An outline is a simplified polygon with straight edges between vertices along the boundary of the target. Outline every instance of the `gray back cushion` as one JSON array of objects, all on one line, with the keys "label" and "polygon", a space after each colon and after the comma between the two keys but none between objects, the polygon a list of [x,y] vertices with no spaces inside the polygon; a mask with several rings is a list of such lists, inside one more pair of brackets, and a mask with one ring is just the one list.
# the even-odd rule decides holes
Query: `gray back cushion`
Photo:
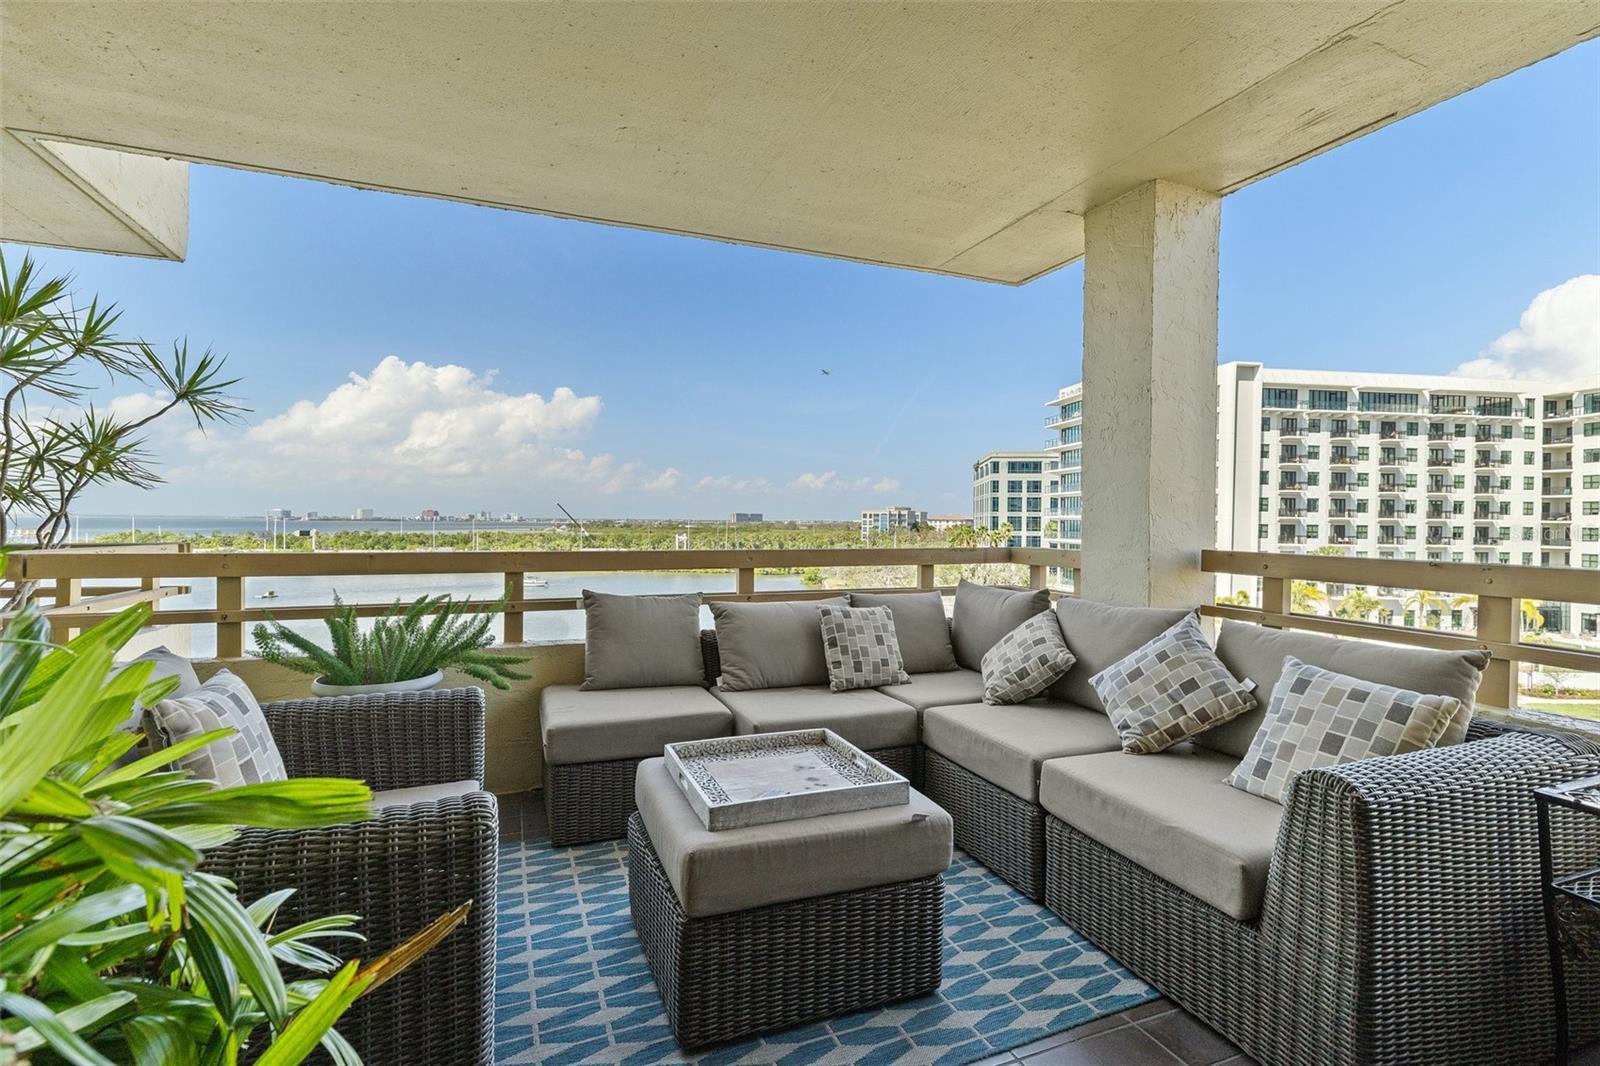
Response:
[{"label": "gray back cushion", "polygon": [[938,592],[880,594],[870,593],[851,593],[850,598],[853,607],[887,607],[891,614],[905,670],[911,674],[950,671],[958,668],[942,597]]},{"label": "gray back cushion", "polygon": [[953,608],[953,637],[955,657],[959,666],[970,670],[981,670],[983,656],[1003,637],[1031,617],[1050,608],[1048,590],[1028,590],[1007,586],[985,586],[962,580],[958,585]]},{"label": "gray back cushion", "polygon": [[1077,661],[1070,671],[1049,690],[1050,696],[1104,712],[1104,705],[1089,682],[1090,678],[1118,662],[1179,622],[1189,613],[1189,609],[1114,606],[1074,597],[1063,596],[1056,603],[1057,616],[1067,644]]},{"label": "gray back cushion", "polygon": [[818,600],[762,603],[713,602],[710,607],[715,623],[721,664],[720,687],[728,691],[805,686],[828,685],[829,675],[821,632],[819,606],[850,606],[844,596]]},{"label": "gray back cushion", "polygon": [[699,593],[651,596],[614,595],[586,590],[582,593],[586,618],[584,690],[702,685],[706,684],[700,640],[699,614],[701,601]]},{"label": "gray back cushion", "polygon": [[[1215,651],[1236,678],[1255,680],[1260,704],[1257,709],[1194,738],[1196,744],[1242,759],[1261,725],[1287,655],[1329,671],[1422,694],[1454,697],[1471,709],[1489,653],[1478,649],[1457,652],[1405,647],[1311,633],[1279,630],[1253,624],[1223,620]],[[1465,716],[1439,741],[1442,745],[1465,739]]]}]

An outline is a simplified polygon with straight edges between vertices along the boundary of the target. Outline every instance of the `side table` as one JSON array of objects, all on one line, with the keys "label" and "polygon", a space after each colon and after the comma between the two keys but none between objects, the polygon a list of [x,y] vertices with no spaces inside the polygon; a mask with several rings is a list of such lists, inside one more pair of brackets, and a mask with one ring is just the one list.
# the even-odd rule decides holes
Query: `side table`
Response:
[{"label": "side table", "polygon": [[1600,819],[1600,775],[1535,789],[1543,904],[1556,1014],[1556,1035],[1555,1064],[1565,1066],[1569,1060],[1569,1023],[1566,978],[1566,956],[1569,949],[1582,954],[1600,953],[1600,865],[1557,876],[1554,867],[1551,824],[1551,808],[1562,808]]}]

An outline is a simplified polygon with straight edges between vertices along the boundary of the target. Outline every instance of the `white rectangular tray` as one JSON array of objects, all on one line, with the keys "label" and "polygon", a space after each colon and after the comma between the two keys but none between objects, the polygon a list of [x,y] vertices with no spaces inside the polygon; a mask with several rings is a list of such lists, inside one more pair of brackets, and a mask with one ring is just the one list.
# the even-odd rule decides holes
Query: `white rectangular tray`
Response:
[{"label": "white rectangular tray", "polygon": [[710,830],[735,828],[909,803],[909,781],[828,729],[813,729],[666,744],[664,754],[667,767],[701,822]]}]

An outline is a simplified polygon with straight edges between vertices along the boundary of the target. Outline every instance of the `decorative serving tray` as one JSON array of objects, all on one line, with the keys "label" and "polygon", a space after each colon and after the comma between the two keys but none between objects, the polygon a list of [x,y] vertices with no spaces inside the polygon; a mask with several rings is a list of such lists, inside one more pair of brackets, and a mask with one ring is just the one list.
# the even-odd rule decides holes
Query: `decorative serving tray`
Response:
[{"label": "decorative serving tray", "polygon": [[665,764],[700,820],[710,830],[721,830],[909,803],[909,781],[826,728],[672,743],[664,747]]}]

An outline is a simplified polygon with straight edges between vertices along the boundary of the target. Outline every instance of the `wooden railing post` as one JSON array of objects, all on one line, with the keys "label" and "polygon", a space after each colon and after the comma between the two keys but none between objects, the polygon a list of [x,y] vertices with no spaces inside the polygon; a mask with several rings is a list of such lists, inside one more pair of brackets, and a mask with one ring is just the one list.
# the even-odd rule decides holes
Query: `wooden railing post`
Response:
[{"label": "wooden railing post", "polygon": [[1029,584],[1030,588],[1037,590],[1048,588],[1048,566],[1041,564],[1030,564],[1029,569]]},{"label": "wooden railing post", "polygon": [[1262,584],[1262,609],[1266,615],[1262,623],[1268,627],[1282,628],[1281,616],[1286,616],[1292,613],[1292,593],[1290,580],[1279,577],[1264,577]]},{"label": "wooden railing post", "polygon": [[[73,605],[81,599],[82,580],[74,578],[57,578],[54,582],[53,607],[58,609]],[[70,640],[75,631],[65,623],[51,620],[51,639],[54,643],[63,644]]]},{"label": "wooden railing post", "polygon": [[525,593],[525,576],[522,571],[504,573],[504,595],[507,605],[504,613],[502,642],[508,644],[521,644],[524,640],[524,613],[520,605]]},{"label": "wooden railing post", "polygon": [[755,581],[756,573],[754,567],[740,567],[735,569],[736,581],[736,593],[742,596],[752,595],[755,591]]},{"label": "wooden railing post", "polygon": [[[1519,600],[1496,596],[1479,596],[1477,603],[1477,623],[1476,634],[1480,640],[1490,643],[1519,644],[1521,636],[1521,605]],[[1518,664],[1514,661],[1496,656],[1492,658],[1484,672],[1478,695],[1478,700],[1491,706],[1509,708],[1517,706],[1518,686]]]},{"label": "wooden railing post", "polygon": [[243,594],[244,578],[236,576],[219,576],[216,580],[216,594],[219,616],[216,628],[217,657],[222,658],[237,658],[243,655],[244,624],[240,613],[243,609]]},{"label": "wooden railing post", "polygon": [[918,568],[918,588],[926,590],[930,590],[936,587],[935,568],[934,564],[921,564]]}]

